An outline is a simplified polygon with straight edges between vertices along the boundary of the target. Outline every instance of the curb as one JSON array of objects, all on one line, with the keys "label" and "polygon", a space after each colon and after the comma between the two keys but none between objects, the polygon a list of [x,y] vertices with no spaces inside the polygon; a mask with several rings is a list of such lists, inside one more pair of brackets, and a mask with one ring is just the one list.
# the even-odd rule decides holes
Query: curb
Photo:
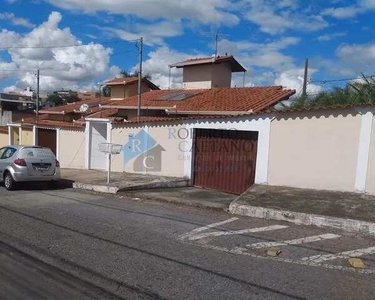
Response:
[{"label": "curb", "polygon": [[119,189],[120,188],[108,186],[102,185],[96,185],[74,182],[71,186],[75,189],[80,189],[98,192],[103,193],[113,194],[117,194],[117,193]]},{"label": "curb", "polygon": [[148,189],[167,188],[181,187],[185,187],[189,186],[189,180],[184,179],[180,179],[180,180],[169,181],[163,182],[155,182],[144,184],[134,185],[118,189],[118,192],[130,191],[143,190]]},{"label": "curb", "polygon": [[240,204],[238,203],[239,197],[230,204],[229,209],[229,213],[258,218],[282,221],[285,221],[300,225],[312,225],[320,227],[328,227],[356,233],[375,235],[375,223],[351,219],[346,219],[334,217],[296,212],[284,210],[280,210],[268,208]]},{"label": "curb", "polygon": [[180,180],[161,182],[156,182],[144,184],[134,185],[126,187],[121,188],[112,186],[102,185],[96,185],[71,181],[62,179],[61,181],[64,186],[71,187],[74,189],[80,189],[110,194],[116,194],[123,191],[130,191],[150,189],[163,188],[184,187],[189,185],[189,180],[182,179]]}]

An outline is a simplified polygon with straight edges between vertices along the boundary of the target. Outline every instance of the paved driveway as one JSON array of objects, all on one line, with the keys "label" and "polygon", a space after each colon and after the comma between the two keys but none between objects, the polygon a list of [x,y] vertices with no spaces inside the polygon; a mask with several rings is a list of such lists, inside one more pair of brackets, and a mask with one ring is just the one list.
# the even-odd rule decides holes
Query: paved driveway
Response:
[{"label": "paved driveway", "polygon": [[[116,196],[107,196],[82,193],[71,190],[37,190],[34,185],[34,189],[9,192],[0,187],[0,299],[210,299],[372,299],[375,294],[374,257],[375,238],[358,236],[336,231],[258,219],[237,217],[222,212],[148,201],[136,201]],[[369,269],[360,272],[350,268],[346,260],[349,251],[363,258]],[[283,252],[276,258],[266,257],[265,250],[276,244]]]}]

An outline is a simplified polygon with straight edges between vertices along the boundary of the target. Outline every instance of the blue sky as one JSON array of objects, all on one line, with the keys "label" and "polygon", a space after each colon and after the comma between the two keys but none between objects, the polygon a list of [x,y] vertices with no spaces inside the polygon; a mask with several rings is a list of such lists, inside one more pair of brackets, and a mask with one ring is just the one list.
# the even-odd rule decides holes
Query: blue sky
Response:
[{"label": "blue sky", "polygon": [[[30,86],[35,87],[34,69],[41,69],[41,88],[45,91],[63,88],[86,90],[97,89],[99,83],[118,74],[119,70],[133,71],[137,68],[138,58],[134,42],[126,42],[143,36],[145,40],[144,63],[145,72],[151,75],[154,82],[163,88],[168,86],[168,64],[189,58],[214,55],[215,33],[219,33],[219,54],[232,54],[247,68],[246,85],[281,85],[301,90],[304,59],[308,57],[310,61],[310,80],[325,80],[357,77],[362,73],[372,76],[375,72],[375,0],[340,1],[254,0],[188,0],[184,1],[168,0],[64,0],[2,0],[0,14],[0,57],[0,90],[16,90]],[[309,88],[311,93],[334,87],[332,83],[310,83]],[[181,82],[181,71],[172,70],[172,87],[178,87]],[[233,85],[242,86],[242,76],[233,76]],[[78,47],[53,48],[50,46],[65,46],[82,45]],[[345,81],[334,84],[344,85]],[[43,46],[50,48],[37,48]]]}]

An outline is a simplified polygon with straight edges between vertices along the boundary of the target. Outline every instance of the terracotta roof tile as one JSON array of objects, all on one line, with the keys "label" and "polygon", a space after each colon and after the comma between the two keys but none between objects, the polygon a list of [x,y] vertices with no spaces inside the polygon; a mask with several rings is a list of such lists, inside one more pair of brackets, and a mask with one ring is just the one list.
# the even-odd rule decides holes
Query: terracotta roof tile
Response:
[{"label": "terracotta roof tile", "polygon": [[[103,82],[105,83],[102,84],[110,86],[113,85],[119,85],[124,84],[137,83],[138,81],[138,77],[124,77],[120,78],[117,78]],[[160,88],[157,86],[147,78],[143,76],[142,81],[148,84],[151,89],[155,90],[159,90]]]},{"label": "terracotta roof tile", "polygon": [[88,100],[84,100],[68,104],[61,106],[53,107],[46,109],[40,111],[41,114],[55,113],[58,112],[71,113],[75,111],[76,110],[78,111],[83,104],[88,104],[89,106],[92,105],[91,109],[100,105],[98,104],[103,105],[108,104],[111,98],[109,97],[99,97],[101,98],[96,98]]},{"label": "terracotta roof tile", "polygon": [[[189,111],[200,112],[223,112],[223,114],[231,112],[251,112],[256,113],[267,108],[272,105],[280,101],[285,100],[295,93],[295,90],[286,90],[279,86],[272,86],[270,87],[231,88],[217,88],[206,90],[167,90],[153,91],[142,94],[142,109],[153,108],[172,108],[179,112],[185,112]],[[137,107],[137,95],[123,100],[112,101],[108,104],[117,108],[122,107]],[[161,97],[174,93],[185,93],[192,95],[184,100],[157,100]]]},{"label": "terracotta roof tile", "polygon": [[103,82],[106,84],[117,84],[122,83],[127,84],[133,82],[135,82],[139,79],[136,77],[120,77],[122,78],[117,78]]},{"label": "terracotta roof tile", "polygon": [[246,72],[246,69],[231,55],[223,55],[225,56],[207,57],[202,57],[190,59],[176,63],[170,65],[170,67],[175,67],[179,68],[197,65],[208,64],[214,64],[229,63],[232,69],[232,72]]},{"label": "terracotta roof tile", "polygon": [[112,117],[117,115],[118,111],[118,109],[114,109],[100,109],[93,113],[83,116],[74,122],[86,122],[85,119],[88,118],[107,118]]},{"label": "terracotta roof tile", "polygon": [[84,128],[84,124],[77,123],[73,122],[59,121],[52,120],[40,119],[36,122],[34,118],[33,120],[21,122],[22,126],[27,125],[25,126],[31,125],[35,125],[48,127],[57,128]]}]

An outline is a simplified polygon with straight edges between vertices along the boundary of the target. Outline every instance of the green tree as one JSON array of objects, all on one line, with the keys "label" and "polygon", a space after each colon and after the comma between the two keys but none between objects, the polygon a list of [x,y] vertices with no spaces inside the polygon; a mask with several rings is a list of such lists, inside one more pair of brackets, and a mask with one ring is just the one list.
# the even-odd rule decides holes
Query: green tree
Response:
[{"label": "green tree", "polygon": [[[138,77],[139,73],[139,71],[136,71],[132,73],[130,73],[124,70],[120,71],[120,72],[119,76],[124,78],[133,77]],[[143,77],[149,79],[147,80],[151,80],[151,75],[149,74],[143,74]]]},{"label": "green tree", "polygon": [[371,104],[375,104],[375,79],[365,77],[362,73],[362,78],[354,82],[348,83],[344,88],[336,87],[333,90],[320,92],[316,97],[312,98],[302,96],[298,98],[294,101],[293,107],[301,108],[306,107],[325,107],[343,105],[352,105]]},{"label": "green tree", "polygon": [[63,100],[59,95],[55,94],[50,94],[47,98],[47,102],[51,103],[55,106],[60,106],[60,105],[64,104],[64,102]]},{"label": "green tree", "polygon": [[101,90],[101,94],[105,97],[110,97],[111,95],[111,90],[110,86],[103,86]]},{"label": "green tree", "polygon": [[69,103],[81,101],[81,100],[76,93],[71,93],[73,94],[67,95],[68,96],[64,97],[64,101],[67,103]]}]

